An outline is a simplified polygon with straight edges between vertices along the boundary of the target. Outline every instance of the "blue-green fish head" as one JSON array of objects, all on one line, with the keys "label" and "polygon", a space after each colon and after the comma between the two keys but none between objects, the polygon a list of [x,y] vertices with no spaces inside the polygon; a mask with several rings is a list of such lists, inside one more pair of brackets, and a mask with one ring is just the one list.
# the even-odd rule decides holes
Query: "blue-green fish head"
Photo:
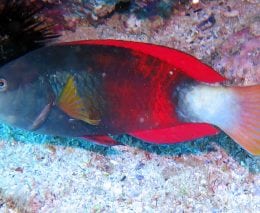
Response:
[{"label": "blue-green fish head", "polygon": [[11,125],[30,130],[36,128],[43,120],[51,106],[51,95],[48,83],[39,73],[40,73],[38,69],[34,64],[20,58],[0,67],[0,121]]}]

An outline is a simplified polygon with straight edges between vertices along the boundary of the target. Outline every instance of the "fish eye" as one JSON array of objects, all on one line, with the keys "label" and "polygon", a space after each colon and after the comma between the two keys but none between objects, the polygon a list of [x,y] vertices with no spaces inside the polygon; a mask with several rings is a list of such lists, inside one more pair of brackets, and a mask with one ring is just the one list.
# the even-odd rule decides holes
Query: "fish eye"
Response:
[{"label": "fish eye", "polygon": [[7,89],[7,81],[4,79],[0,79],[0,92],[6,91]]}]

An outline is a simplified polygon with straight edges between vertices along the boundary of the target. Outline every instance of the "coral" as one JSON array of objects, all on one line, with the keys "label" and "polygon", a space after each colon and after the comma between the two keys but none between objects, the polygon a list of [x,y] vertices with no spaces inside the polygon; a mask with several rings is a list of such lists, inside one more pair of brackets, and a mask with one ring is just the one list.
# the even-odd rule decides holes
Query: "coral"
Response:
[{"label": "coral", "polygon": [[67,29],[74,31],[76,29],[77,25],[83,22],[88,23],[95,25],[102,22],[105,19],[110,17],[115,14],[119,13],[120,14],[126,12],[135,16],[139,19],[148,18],[160,17],[165,18],[170,16],[173,12],[175,10],[181,6],[187,4],[189,0],[139,0],[136,1],[132,0],[84,0],[80,1],[76,0],[59,1],[55,1],[35,0],[38,4],[43,2],[47,9],[43,11],[43,14],[51,20],[55,20],[58,25],[60,30]]},{"label": "coral", "polygon": [[255,35],[255,31],[252,32],[248,27],[238,32],[233,34],[220,46],[218,50],[222,57],[216,60],[215,61],[216,67],[221,70],[226,76],[232,82],[236,84],[242,84],[247,85],[260,82],[260,71],[259,73],[260,67],[260,37]]},{"label": "coral", "polygon": [[173,10],[177,8],[178,6],[183,5],[190,2],[189,1],[189,0],[146,0],[136,0],[132,8],[132,12],[135,12],[138,16],[139,18],[146,17],[156,16],[157,15],[165,18],[170,16],[172,14]]}]

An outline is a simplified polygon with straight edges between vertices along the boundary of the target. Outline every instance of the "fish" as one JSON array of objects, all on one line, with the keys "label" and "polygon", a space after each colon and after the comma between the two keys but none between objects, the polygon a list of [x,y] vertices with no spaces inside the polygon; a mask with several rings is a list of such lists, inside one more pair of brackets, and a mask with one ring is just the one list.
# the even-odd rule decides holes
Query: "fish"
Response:
[{"label": "fish", "polygon": [[0,67],[0,121],[27,130],[50,135],[70,137],[80,137],[92,142],[108,146],[120,144],[110,136],[116,135],[127,134],[146,142],[157,144],[173,144],[188,141],[207,136],[216,135],[222,130],[247,151],[254,155],[260,155],[260,85],[244,86],[222,86],[227,79],[210,67],[194,57],[176,49],[149,43],[107,39],[109,40],[87,40],[67,42],[54,44],[34,50]]}]

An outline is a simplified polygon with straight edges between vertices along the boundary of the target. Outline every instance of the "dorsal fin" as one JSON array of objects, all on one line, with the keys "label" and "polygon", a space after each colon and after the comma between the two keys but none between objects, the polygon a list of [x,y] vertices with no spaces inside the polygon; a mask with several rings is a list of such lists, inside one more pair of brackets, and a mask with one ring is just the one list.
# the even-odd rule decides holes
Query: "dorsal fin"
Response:
[{"label": "dorsal fin", "polygon": [[82,40],[78,41],[66,42],[58,45],[101,45],[131,49],[131,50],[141,52],[144,54],[150,55],[168,63],[177,69],[181,70],[183,72],[194,79],[207,83],[211,83],[222,82],[226,79],[209,66],[201,62],[201,61],[190,55],[181,51],[167,47],[162,46],[153,44],[138,42],[118,40]]}]

